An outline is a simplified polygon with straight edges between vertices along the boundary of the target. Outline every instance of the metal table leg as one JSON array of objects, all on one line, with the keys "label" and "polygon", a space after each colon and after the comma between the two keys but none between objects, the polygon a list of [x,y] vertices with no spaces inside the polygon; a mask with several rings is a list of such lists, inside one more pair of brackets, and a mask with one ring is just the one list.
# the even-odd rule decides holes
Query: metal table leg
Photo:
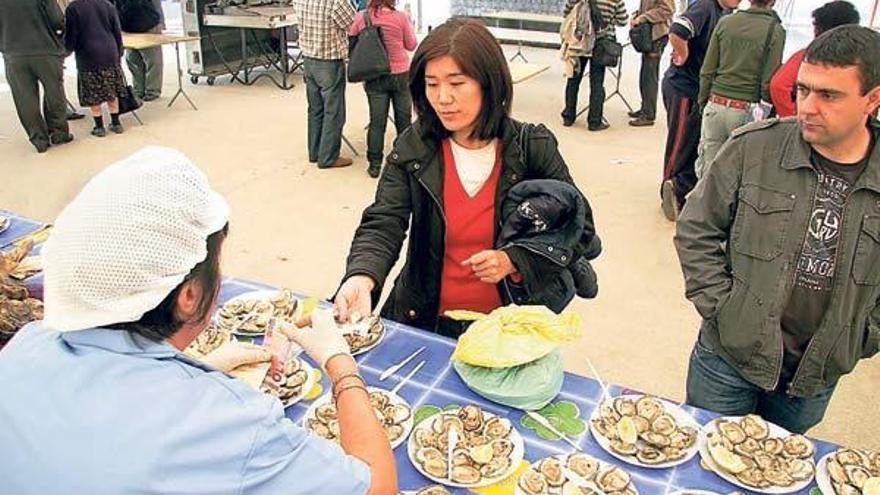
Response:
[{"label": "metal table leg", "polygon": [[[180,95],[181,95],[187,100],[194,110],[198,110],[196,106],[187,94],[183,88],[183,71],[181,65],[179,48],[180,42],[174,42],[177,71],[178,87],[177,91],[168,104],[169,109]],[[140,122],[140,118],[135,114],[136,119]]]}]

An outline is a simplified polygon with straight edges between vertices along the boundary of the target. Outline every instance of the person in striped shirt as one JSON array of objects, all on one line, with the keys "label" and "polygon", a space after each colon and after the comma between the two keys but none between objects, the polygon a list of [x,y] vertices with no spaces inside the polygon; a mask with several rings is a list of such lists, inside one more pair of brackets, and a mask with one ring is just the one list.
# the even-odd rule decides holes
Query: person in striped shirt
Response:
[{"label": "person in striped shirt", "polygon": [[[582,2],[588,2],[592,12],[596,12],[593,16],[593,31],[596,39],[604,37],[615,38],[615,26],[627,26],[628,16],[624,0],[567,0],[563,15],[567,15],[576,6]],[[599,131],[607,129],[609,125],[603,117],[603,112],[605,97],[604,83],[605,73],[605,67],[599,64],[589,63],[590,98],[587,122],[589,131]],[[567,80],[565,94],[565,108],[562,113],[563,125],[567,127],[573,125],[576,118],[579,88],[590,59],[590,53],[579,57],[579,63],[574,75]]]}]

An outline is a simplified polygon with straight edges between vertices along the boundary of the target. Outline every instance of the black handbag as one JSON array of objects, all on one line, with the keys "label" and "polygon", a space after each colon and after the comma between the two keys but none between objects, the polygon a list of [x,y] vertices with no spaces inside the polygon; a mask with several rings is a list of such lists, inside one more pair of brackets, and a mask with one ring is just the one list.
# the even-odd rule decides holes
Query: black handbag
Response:
[{"label": "black handbag", "polygon": [[348,67],[348,82],[355,82],[369,81],[390,74],[390,65],[388,55],[381,36],[381,31],[379,27],[372,24],[368,11],[364,11],[365,27],[357,36],[350,53],[350,59]]},{"label": "black handbag", "polygon": [[131,85],[127,85],[125,91],[122,95],[118,95],[118,101],[119,113],[120,115],[132,112],[140,108],[143,104],[135,95]]},{"label": "black handbag", "polygon": [[608,37],[600,37],[596,42],[595,46],[592,53],[592,59],[591,63],[595,63],[605,67],[616,67],[622,54],[623,49],[622,45],[612,38]]},{"label": "black handbag", "polygon": [[640,53],[650,53],[654,52],[653,29],[653,25],[647,22],[643,22],[630,29],[629,35],[633,48]]}]

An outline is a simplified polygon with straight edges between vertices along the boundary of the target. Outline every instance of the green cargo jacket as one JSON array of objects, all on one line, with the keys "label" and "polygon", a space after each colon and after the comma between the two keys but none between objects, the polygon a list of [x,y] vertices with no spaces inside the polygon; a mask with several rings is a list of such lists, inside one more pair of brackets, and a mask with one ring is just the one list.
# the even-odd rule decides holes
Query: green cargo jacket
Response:
[{"label": "green cargo jacket", "polygon": [[[678,221],[675,242],[685,279],[686,294],[703,318],[700,334],[705,342],[748,381],[768,391],[778,388],[783,352],[780,320],[791,292],[796,265],[809,224],[818,176],[810,162],[810,145],[803,140],[795,119],[771,119],[754,123],[735,131],[707,172],[690,195]],[[811,341],[786,392],[796,397],[809,397],[851,371],[860,359],[875,355],[880,345],[880,144],[874,148],[868,165],[854,186],[844,210],[831,299],[822,322]]]}]

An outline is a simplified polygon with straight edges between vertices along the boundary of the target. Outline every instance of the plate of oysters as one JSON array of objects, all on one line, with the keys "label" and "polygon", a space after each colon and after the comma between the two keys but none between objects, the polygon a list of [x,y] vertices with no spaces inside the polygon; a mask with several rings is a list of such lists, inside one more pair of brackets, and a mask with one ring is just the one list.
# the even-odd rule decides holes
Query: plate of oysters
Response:
[{"label": "plate of oysters", "polygon": [[647,468],[668,468],[687,462],[698,453],[697,440],[700,427],[691,416],[675,404],[652,396],[629,394],[606,399],[595,409],[590,420],[590,431],[602,448],[615,457],[627,463]]},{"label": "plate of oysters", "polygon": [[420,473],[435,482],[454,487],[473,488],[491,485],[509,477],[518,467],[524,457],[524,445],[522,437],[509,420],[485,411],[473,403],[462,407],[444,410],[426,418],[416,426],[408,442],[408,454],[412,463]]},{"label": "plate of oysters", "polygon": [[268,374],[265,379],[260,388],[261,391],[267,394],[278,398],[285,408],[289,407],[303,399],[303,397],[315,386],[315,376],[314,369],[304,360],[297,357],[292,357],[285,365],[283,374],[280,380],[276,381]]},{"label": "plate of oysters", "polygon": [[743,488],[761,493],[778,494],[794,492],[804,489],[812,482],[816,469],[813,458],[815,451],[814,443],[802,435],[790,433],[777,425],[768,422],[756,415],[720,417],[704,425],[700,442],[700,453],[703,460],[710,469],[727,481]]},{"label": "plate of oysters", "polygon": [[825,495],[880,495],[880,450],[870,451],[843,448],[824,456],[819,462],[817,467],[816,480],[819,487]]},{"label": "plate of oysters", "polygon": [[411,491],[402,491],[400,495],[452,495],[448,489],[441,485],[430,485],[417,490]]},{"label": "plate of oysters", "polygon": [[300,306],[299,301],[290,290],[285,289],[279,290],[262,290],[245,293],[231,298],[220,307],[215,317],[217,325],[235,335],[250,337],[263,335],[273,318],[279,318],[293,324],[297,318],[297,313]]},{"label": "plate of oysters", "polygon": [[557,455],[544,458],[532,464],[518,479],[515,495],[638,495],[638,491],[633,483],[630,475],[620,467],[601,461],[583,453]]},{"label": "plate of oysters", "polygon": [[366,352],[377,346],[384,336],[385,331],[384,324],[378,315],[363,317],[355,312],[351,316],[350,321],[346,323],[339,323],[338,325],[350,347],[353,355],[358,355]]},{"label": "plate of oysters", "polygon": [[215,322],[211,322],[206,329],[197,336],[184,351],[185,354],[193,358],[199,359],[228,342],[233,338],[229,331],[219,326]]},{"label": "plate of oysters", "polygon": [[[413,428],[414,422],[411,406],[400,396],[384,389],[373,387],[368,387],[370,401],[378,420],[383,426],[393,449],[403,443]],[[338,412],[329,392],[315,401],[308,409],[302,420],[303,426],[311,430],[321,437],[339,443],[339,429]]]}]

